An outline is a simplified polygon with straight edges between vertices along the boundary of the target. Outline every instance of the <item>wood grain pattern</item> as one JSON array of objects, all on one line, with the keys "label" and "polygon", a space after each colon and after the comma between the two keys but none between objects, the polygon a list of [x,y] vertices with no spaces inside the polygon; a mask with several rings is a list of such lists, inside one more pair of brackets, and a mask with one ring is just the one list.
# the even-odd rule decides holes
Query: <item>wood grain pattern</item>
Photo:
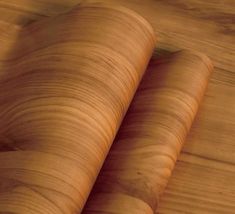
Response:
[{"label": "wood grain pattern", "polygon": [[[235,131],[235,74],[234,70],[235,64],[235,2],[232,0],[213,1],[195,0],[176,0],[172,1],[158,0],[148,0],[144,1],[136,0],[112,0],[118,3],[137,11],[151,23],[158,36],[158,50],[176,51],[183,48],[190,48],[204,53],[211,58],[215,67],[204,99],[188,136],[182,153],[183,159],[179,155],[179,161],[176,165],[165,192],[160,200],[158,210],[155,212],[162,214],[188,213],[193,214],[203,213],[235,214],[235,172]],[[182,178],[188,174],[190,178]],[[200,163],[194,160],[200,158]]]},{"label": "wood grain pattern", "polygon": [[[136,94],[106,160],[85,208],[84,213],[88,214],[97,213],[154,213],[160,197],[168,181],[187,134],[190,128],[206,88],[212,68],[210,60],[206,57],[200,54],[187,51],[181,51],[170,56],[153,61],[149,66],[148,70]],[[138,205],[142,209],[135,210]],[[116,198],[120,198],[118,204]],[[150,209],[143,209],[146,207]]]},{"label": "wood grain pattern", "polygon": [[[234,63],[235,41],[234,30],[235,4],[234,0],[212,0],[208,1],[200,0],[144,0],[101,0],[121,4],[135,10],[147,19],[153,26],[155,31],[158,35],[158,50],[169,51],[175,51],[186,48],[197,50],[207,54],[212,60],[215,66],[214,71],[209,83],[208,89],[192,127],[182,152],[176,165],[165,192],[160,200],[159,207],[157,212],[161,214],[188,213],[196,214],[201,213],[217,213],[229,214],[234,213],[235,183],[235,144],[235,120],[235,82]],[[81,3],[81,0],[4,0],[0,0],[0,20],[2,25],[0,33],[0,37],[14,27],[18,28],[35,20],[43,19],[49,16],[62,13]],[[0,40],[1,49],[0,54],[5,45],[4,40]],[[0,68],[0,74],[4,71]]]},{"label": "wood grain pattern", "polygon": [[155,43],[155,38],[152,28],[144,19],[135,13],[125,8],[100,5],[83,5],[63,15],[50,18],[28,25],[17,32],[17,41],[11,50],[2,55],[2,73],[0,81],[0,134],[1,138],[0,167],[0,213],[59,214],[80,213],[114,138],[151,56]]}]

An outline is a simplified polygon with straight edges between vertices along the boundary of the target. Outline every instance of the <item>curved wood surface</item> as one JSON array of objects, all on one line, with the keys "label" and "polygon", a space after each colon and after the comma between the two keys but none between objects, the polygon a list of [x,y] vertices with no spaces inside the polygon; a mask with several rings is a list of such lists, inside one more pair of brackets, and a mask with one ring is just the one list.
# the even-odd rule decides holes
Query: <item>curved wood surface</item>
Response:
[{"label": "curved wood surface", "polygon": [[121,122],[132,99],[150,58],[155,44],[155,36],[151,27],[145,20],[135,13],[125,8],[93,4],[81,6],[65,14],[32,23],[16,31],[11,38],[16,38],[7,45],[12,49],[4,49],[4,54],[1,55],[0,98],[0,143],[0,213],[61,214],[80,213],[110,147]]},{"label": "curved wood surface", "polygon": [[[163,214],[176,214],[188,212],[196,214],[203,213],[231,214],[235,209],[234,201],[235,191],[235,161],[234,156],[235,148],[234,144],[235,136],[233,131],[235,126],[234,119],[235,114],[234,83],[234,41],[233,30],[234,4],[233,0],[212,1],[206,2],[202,0],[177,0],[173,1],[149,0],[144,1],[136,0],[96,0],[104,2],[114,2],[128,7],[138,12],[150,22],[158,36],[158,48],[169,51],[173,51],[185,48],[190,48],[207,53],[215,64],[215,71],[212,76],[206,96],[202,104],[198,115],[193,125],[186,143],[177,163],[169,184],[159,203],[159,209],[155,212]],[[47,20],[46,16],[52,16],[63,13],[81,2],[83,0],[2,0],[0,4],[0,79],[9,71],[13,74],[20,71],[16,66],[12,70],[7,68],[13,61],[5,62],[9,58],[18,58],[23,53],[27,52],[26,57],[20,61],[25,61],[29,55],[29,51],[38,45],[38,39],[32,42],[32,38],[29,34],[24,41],[32,44],[23,46],[19,39],[26,35],[21,28],[26,29],[24,25],[35,20]],[[116,207],[130,207],[131,200],[136,205],[134,213],[141,212],[151,213],[152,211],[148,204],[137,198],[129,200],[129,196],[122,194],[116,194],[111,196],[111,201],[116,200]],[[0,134],[1,151],[19,150],[20,141],[16,141]],[[0,170],[0,195],[5,194],[6,190],[16,190],[11,185],[20,186],[12,180],[11,183],[2,176]],[[92,205],[95,210],[97,203],[106,210],[108,205],[113,209],[112,204],[107,203],[102,197],[96,198]],[[23,213],[35,213],[36,206],[32,206],[27,199],[27,207],[17,211]],[[56,194],[51,193],[55,204],[63,202]],[[17,173],[12,172],[10,178],[21,176]],[[39,40],[47,40],[47,36],[38,36]],[[0,87],[0,94],[6,94],[5,89]],[[45,207],[49,203],[44,199]],[[5,204],[15,200],[10,199]],[[41,213],[48,212],[41,209]],[[56,25],[61,24],[54,20]],[[3,104],[5,99],[0,98]],[[41,200],[47,195],[42,195]],[[123,204],[124,200],[129,203]],[[30,186],[25,181],[25,185]]]},{"label": "curved wood surface", "polygon": [[83,212],[85,214],[102,213],[129,214],[145,214],[154,213],[157,206],[159,197],[163,191],[174,167],[175,162],[184,142],[186,136],[190,128],[206,88],[210,74],[213,68],[209,59],[205,56],[196,52],[186,51],[181,51],[164,58],[153,60],[150,64],[147,72],[135,96],[114,142]]}]

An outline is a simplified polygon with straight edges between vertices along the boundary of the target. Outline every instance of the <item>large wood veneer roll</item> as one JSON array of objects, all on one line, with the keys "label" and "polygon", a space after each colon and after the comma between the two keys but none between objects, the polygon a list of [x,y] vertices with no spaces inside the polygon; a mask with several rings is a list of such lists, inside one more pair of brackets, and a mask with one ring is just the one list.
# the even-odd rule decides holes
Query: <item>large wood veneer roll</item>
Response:
[{"label": "large wood veneer roll", "polygon": [[150,58],[155,45],[155,36],[150,24],[136,13],[124,8],[99,4],[84,4],[65,14],[32,23],[16,31],[18,35],[12,36],[15,40],[8,44],[9,50],[5,50],[1,57],[0,94],[0,181],[0,213],[41,214],[69,214],[80,213],[126,112],[144,72]]}]

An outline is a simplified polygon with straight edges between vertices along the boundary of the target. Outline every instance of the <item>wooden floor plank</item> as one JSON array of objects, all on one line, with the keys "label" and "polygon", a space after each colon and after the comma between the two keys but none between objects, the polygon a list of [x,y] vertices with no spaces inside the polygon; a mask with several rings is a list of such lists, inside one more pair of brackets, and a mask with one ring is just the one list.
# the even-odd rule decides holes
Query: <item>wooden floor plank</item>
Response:
[{"label": "wooden floor plank", "polygon": [[235,165],[233,164],[216,161],[193,155],[186,153],[182,153],[178,162],[174,170],[173,175],[161,199],[159,208],[157,213],[171,214],[184,213],[196,214],[198,213],[202,214],[207,213],[230,214],[234,213],[235,207],[234,201],[235,195],[235,181],[234,177],[235,171]]}]

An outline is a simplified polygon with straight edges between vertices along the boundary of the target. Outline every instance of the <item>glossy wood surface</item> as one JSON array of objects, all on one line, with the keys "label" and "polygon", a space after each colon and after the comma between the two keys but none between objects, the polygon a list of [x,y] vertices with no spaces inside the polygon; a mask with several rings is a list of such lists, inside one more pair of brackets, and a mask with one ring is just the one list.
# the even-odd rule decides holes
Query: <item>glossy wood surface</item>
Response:
[{"label": "glossy wood surface", "polygon": [[141,83],[113,144],[84,210],[83,214],[103,213],[138,214],[154,213],[159,203],[159,199],[165,188],[175,164],[176,161],[194,119],[202,98],[205,92],[208,81],[213,68],[210,60],[206,57],[200,54],[187,51],[181,51],[169,56],[152,61],[149,66],[144,78]]},{"label": "glossy wood surface", "polygon": [[[200,0],[147,0],[143,1],[139,0],[103,0],[101,1],[115,2],[128,7],[138,12],[152,24],[158,37],[158,51],[175,51],[180,49],[189,48],[200,51],[208,55],[212,60],[215,66],[214,72],[210,80],[208,89],[192,127],[169,182],[165,192],[160,200],[158,213],[176,214],[181,213],[191,213],[195,214],[202,213],[224,213],[229,214],[234,213],[235,207],[234,199],[235,195],[235,124],[234,120],[235,116],[235,78],[234,69],[235,35],[234,31],[235,7],[235,2],[232,0],[223,0],[219,1],[215,0],[208,1]],[[82,2],[80,0],[7,0],[0,0],[0,25],[1,31],[0,36],[1,52],[7,43],[10,46],[14,44],[7,42],[9,37],[7,34],[12,33],[15,37],[14,31],[30,22],[65,12]],[[3,70],[1,68],[0,75]]]},{"label": "glossy wood surface", "polygon": [[74,9],[68,13],[39,21],[28,25],[14,32],[8,38],[10,42],[5,45],[14,44],[10,50],[4,49],[1,56],[2,63],[0,83],[0,141],[0,213],[61,214],[80,213],[111,145],[122,120],[132,99],[150,58],[155,44],[155,37],[151,26],[141,17],[134,12],[124,8],[100,5],[85,5]]}]

